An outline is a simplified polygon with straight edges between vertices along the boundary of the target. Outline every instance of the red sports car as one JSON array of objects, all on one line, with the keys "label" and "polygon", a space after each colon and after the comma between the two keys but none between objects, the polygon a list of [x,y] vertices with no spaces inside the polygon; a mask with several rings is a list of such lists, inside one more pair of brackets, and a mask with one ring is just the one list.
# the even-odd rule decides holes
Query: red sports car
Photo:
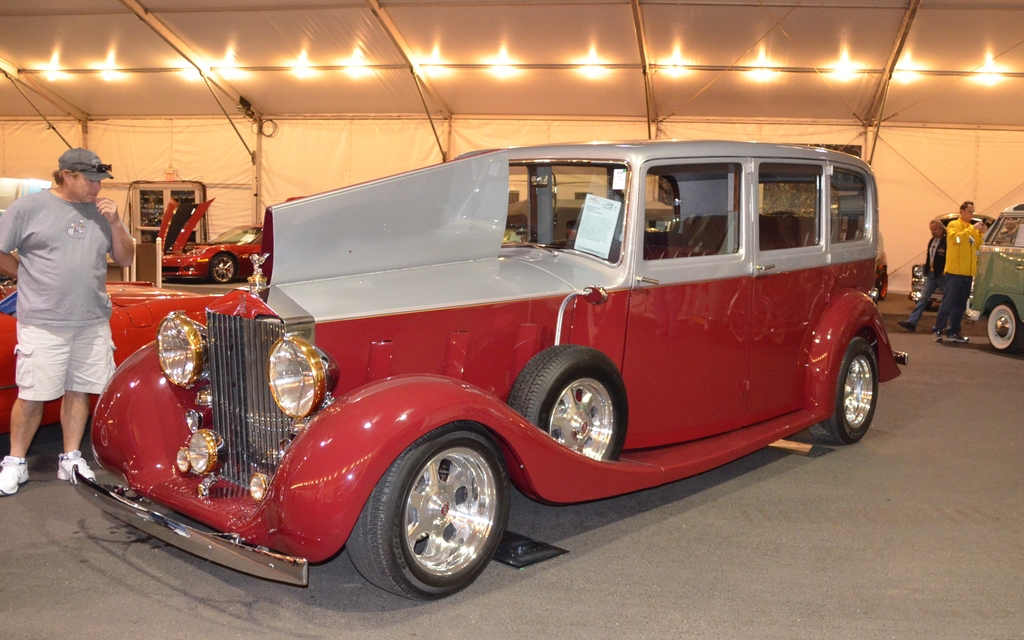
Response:
[{"label": "red sports car", "polygon": [[[110,282],[107,287],[113,306],[111,321],[112,336],[115,344],[115,362],[119,365],[140,347],[154,340],[159,323],[170,311],[183,310],[190,317],[201,321],[205,316],[205,305],[215,297],[152,287],[146,283]],[[0,312],[0,434],[9,432],[11,408],[17,396],[15,377],[16,356],[14,350],[17,339],[15,316]],[[60,401],[46,403],[42,424],[48,424],[59,421]],[[14,285],[0,286],[0,305],[9,306],[14,302],[7,297],[17,292]]]},{"label": "red sports car", "polygon": [[226,283],[252,275],[253,268],[248,256],[260,252],[262,240],[262,227],[258,225],[234,228],[213,239],[209,244],[186,245],[183,250],[165,253],[162,259],[162,273],[164,278],[194,278],[205,279],[215,283]]}]

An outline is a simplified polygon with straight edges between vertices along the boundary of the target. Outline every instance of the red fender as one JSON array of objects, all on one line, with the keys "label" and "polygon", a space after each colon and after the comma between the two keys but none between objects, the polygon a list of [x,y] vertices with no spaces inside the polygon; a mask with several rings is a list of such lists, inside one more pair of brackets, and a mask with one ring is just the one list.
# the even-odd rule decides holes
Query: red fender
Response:
[{"label": "red fender", "polygon": [[[197,497],[198,476],[179,474],[174,467],[175,454],[190,436],[183,415],[194,408],[195,390],[182,389],[168,382],[161,372],[153,344],[130,357],[118,371],[98,405],[92,434],[95,456],[106,469],[125,475],[136,492],[220,531],[238,533],[251,544],[263,545],[316,562],[330,558],[343,546],[367,499],[389,466],[415,440],[434,429],[454,421],[472,421],[488,429],[500,444],[512,482],[529,496],[550,502],[577,502],[621,494],[664,483],[667,479],[661,466],[631,461],[599,462],[570,451],[532,425],[496,397],[464,382],[436,375],[399,376],[367,385],[342,397],[316,415],[302,434],[295,438],[262,503],[255,503],[245,490],[223,483],[214,484],[207,498]],[[131,389],[148,389],[148,394],[135,393]],[[210,414],[206,411],[203,423],[210,424]]]},{"label": "red fender", "polygon": [[889,340],[876,304],[865,293],[851,289],[847,289],[834,296],[820,318],[818,325],[813,333],[808,358],[808,368],[805,391],[805,408],[815,414],[826,417],[832,414],[835,404],[836,383],[841,363],[849,343],[853,337],[862,336],[873,346],[878,361],[879,383],[894,379],[901,373],[895,361]]},{"label": "red fender", "polygon": [[529,496],[552,502],[574,502],[616,495],[663,483],[665,478],[661,467],[627,461],[599,462],[573,452],[558,444],[494,396],[461,381],[435,375],[407,375],[368,385],[338,400],[314,418],[305,432],[295,439],[270,488],[263,515],[264,525],[273,535],[263,544],[290,553],[300,553],[313,562],[331,557],[344,544],[372,490],[394,460],[415,440],[433,430],[454,421],[471,421],[486,427],[501,445],[512,481]]}]

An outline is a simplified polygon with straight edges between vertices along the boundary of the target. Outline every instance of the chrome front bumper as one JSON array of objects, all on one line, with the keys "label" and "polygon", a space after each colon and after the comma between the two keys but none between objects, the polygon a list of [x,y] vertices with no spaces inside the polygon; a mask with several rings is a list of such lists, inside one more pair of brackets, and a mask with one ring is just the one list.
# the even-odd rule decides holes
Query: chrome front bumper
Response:
[{"label": "chrome front bumper", "polygon": [[103,485],[80,476],[76,468],[74,477],[77,491],[88,501],[106,513],[150,535],[196,556],[235,570],[258,577],[285,583],[304,586],[308,584],[308,564],[305,558],[297,558],[274,553],[264,548],[244,544],[236,534],[208,533],[182,524],[146,508],[149,501],[125,487],[114,485]]}]

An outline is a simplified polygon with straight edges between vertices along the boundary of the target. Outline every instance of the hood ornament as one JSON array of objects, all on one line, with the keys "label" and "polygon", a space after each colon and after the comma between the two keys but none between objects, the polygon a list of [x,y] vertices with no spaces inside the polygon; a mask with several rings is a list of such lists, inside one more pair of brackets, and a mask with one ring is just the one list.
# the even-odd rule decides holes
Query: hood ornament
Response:
[{"label": "hood ornament", "polygon": [[254,270],[253,275],[248,278],[248,289],[251,294],[256,295],[268,288],[267,279],[263,274],[261,268],[262,265],[270,255],[268,252],[264,254],[253,254],[249,256],[251,262]]}]

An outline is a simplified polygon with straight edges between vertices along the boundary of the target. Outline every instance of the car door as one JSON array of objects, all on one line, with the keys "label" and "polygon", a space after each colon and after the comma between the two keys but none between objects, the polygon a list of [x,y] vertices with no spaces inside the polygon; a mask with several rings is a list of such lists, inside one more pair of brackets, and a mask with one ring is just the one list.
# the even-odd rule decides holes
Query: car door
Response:
[{"label": "car door", "polygon": [[751,314],[750,389],[747,399],[745,424],[755,423],[802,408],[807,357],[813,329],[827,302],[827,255],[824,242],[823,193],[824,163],[794,162],[762,160],[755,163],[756,180],[753,197],[755,210],[752,229],[756,237]]},{"label": "car door", "polygon": [[750,298],[751,294],[743,199],[744,189],[743,165],[740,159],[690,161],[662,161],[642,166],[637,213],[634,223],[643,227],[634,236],[634,284],[630,299],[623,368],[630,409],[630,421],[626,448],[650,447],[713,435],[742,426],[745,404],[744,393],[748,367]]}]

